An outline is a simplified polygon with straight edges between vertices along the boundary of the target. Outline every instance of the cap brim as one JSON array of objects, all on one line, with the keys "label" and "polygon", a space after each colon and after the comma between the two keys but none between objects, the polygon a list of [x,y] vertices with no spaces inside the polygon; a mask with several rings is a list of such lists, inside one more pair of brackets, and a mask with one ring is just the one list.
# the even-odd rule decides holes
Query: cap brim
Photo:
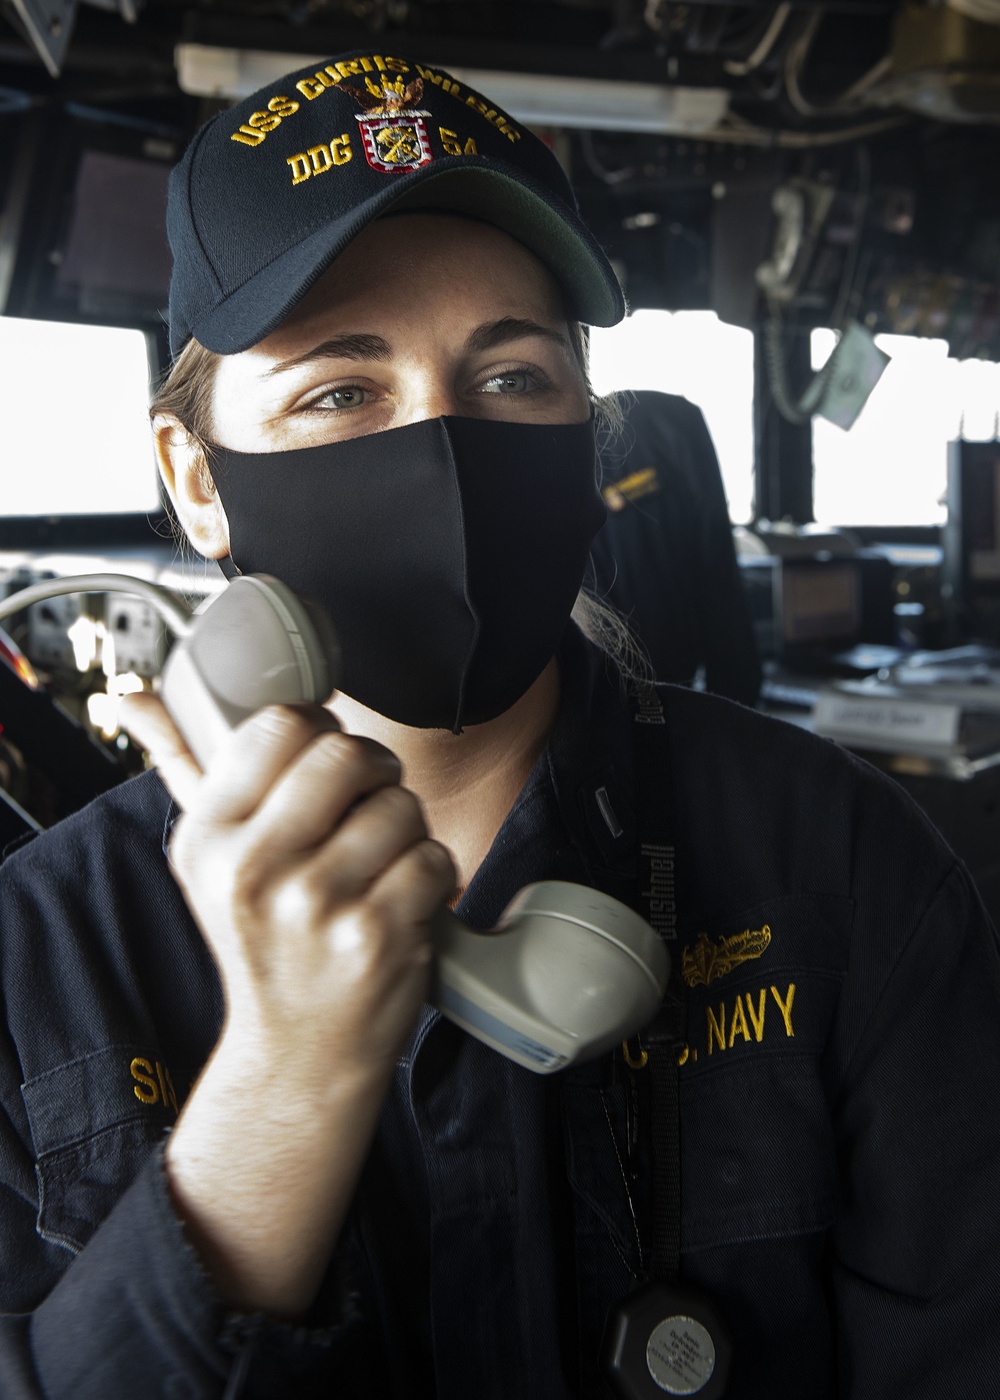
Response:
[{"label": "cap brim", "polygon": [[615,273],[599,244],[574,211],[522,176],[517,178],[481,157],[466,167],[455,162],[446,170],[424,169],[399,177],[398,181],[344,219],[329,221],[275,259],[241,287],[195,320],[191,333],[206,348],[221,355],[245,351],[276,329],[330,264],[367,225],[390,210],[444,210],[479,218],[507,232],[541,259],[563,289],[569,314],[590,325],[615,325],[625,314],[624,298]]}]

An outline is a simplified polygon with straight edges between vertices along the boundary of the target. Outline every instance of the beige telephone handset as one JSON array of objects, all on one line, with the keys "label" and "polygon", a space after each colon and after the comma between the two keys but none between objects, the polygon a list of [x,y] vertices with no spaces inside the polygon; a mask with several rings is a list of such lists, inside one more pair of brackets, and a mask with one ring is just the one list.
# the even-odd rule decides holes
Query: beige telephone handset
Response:
[{"label": "beige telephone handset", "polygon": [[[432,999],[444,1015],[501,1054],[535,1072],[548,1073],[609,1050],[654,1018],[669,976],[669,958],[661,939],[636,912],[599,891],[566,882],[545,881],[524,888],[506,909],[495,931],[476,933],[443,907],[431,923],[435,955]],[[0,602],[0,618],[59,593],[121,591],[142,595],[179,637],[163,668],[160,695],[196,758],[205,767],[219,741],[238,723],[267,703],[324,702],[335,689],[341,662],[334,632],[322,612],[268,575],[242,575],[192,613],[169,589],[112,573],[46,580]]]}]

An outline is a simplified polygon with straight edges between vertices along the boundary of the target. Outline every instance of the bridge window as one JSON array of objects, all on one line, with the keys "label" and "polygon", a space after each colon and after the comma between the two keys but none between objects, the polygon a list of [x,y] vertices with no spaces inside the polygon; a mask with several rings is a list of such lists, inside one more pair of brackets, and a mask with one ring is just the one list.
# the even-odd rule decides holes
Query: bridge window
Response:
[{"label": "bridge window", "polygon": [[650,389],[683,395],[702,409],[718,455],[732,521],[745,522],[751,518],[753,493],[753,337],[750,331],[723,323],[714,312],[639,309],[616,327],[591,330],[591,376],[594,389],[599,395],[618,389]]},{"label": "bridge window", "polygon": [[[814,508],[816,519],[826,525],[938,525],[944,523],[948,442],[960,436],[974,441],[994,438],[1000,406],[1000,366],[987,361],[950,359],[946,341],[909,336],[881,335],[875,341],[892,358],[853,427],[847,433],[818,416],[813,422]],[[810,343],[814,368],[824,364],[835,343],[832,330],[814,330]]]},{"label": "bridge window", "polygon": [[0,471],[3,483],[0,511],[4,516],[40,516],[156,512],[160,507],[148,422],[149,371],[146,335],[136,330],[0,316]]}]

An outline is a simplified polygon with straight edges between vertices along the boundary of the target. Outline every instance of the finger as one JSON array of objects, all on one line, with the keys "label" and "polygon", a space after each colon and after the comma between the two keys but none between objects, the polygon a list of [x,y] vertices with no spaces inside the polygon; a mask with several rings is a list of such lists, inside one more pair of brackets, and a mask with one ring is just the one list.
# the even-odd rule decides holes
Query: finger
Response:
[{"label": "finger", "polygon": [[147,752],[151,763],[157,768],[168,790],[183,809],[193,800],[202,779],[201,769],[159,697],[147,692],[128,694],[123,698],[120,713],[120,722],[137,746]]},{"label": "finger", "polygon": [[375,909],[386,911],[397,926],[404,922],[423,930],[456,888],[457,872],[452,855],[446,847],[431,837],[412,846],[384,872],[367,893],[367,903]]},{"label": "finger", "polygon": [[213,756],[198,794],[197,818],[214,823],[225,824],[243,821],[256,811],[285,772],[319,735],[340,731],[338,721],[322,705],[268,705],[236,727]]},{"label": "finger", "polygon": [[318,847],[303,869],[303,875],[321,892],[324,905],[331,907],[358,899],[396,862],[412,847],[429,839],[420,802],[412,792],[395,784],[382,787],[357,804],[330,837]]},{"label": "finger", "polygon": [[[315,848],[329,841],[349,812],[384,787],[399,785],[401,768],[397,757],[375,741],[332,731],[317,735],[280,776],[254,815],[252,839],[267,866]],[[411,814],[408,844],[425,835],[415,797],[404,800],[416,812],[420,829],[414,831]]]}]

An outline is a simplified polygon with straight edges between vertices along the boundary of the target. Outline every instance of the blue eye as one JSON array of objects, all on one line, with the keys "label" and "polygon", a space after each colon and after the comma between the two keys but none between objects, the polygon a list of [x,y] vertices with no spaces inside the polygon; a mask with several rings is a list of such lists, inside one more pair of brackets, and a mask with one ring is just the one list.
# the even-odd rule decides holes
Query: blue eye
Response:
[{"label": "blue eye", "polygon": [[366,398],[366,391],[358,386],[346,386],[328,390],[314,402],[313,407],[320,408],[331,408],[337,410],[350,410],[362,406]]},{"label": "blue eye", "polygon": [[482,392],[498,394],[518,394],[526,392],[532,387],[533,381],[531,376],[525,371],[511,371],[492,377],[482,387]]}]

